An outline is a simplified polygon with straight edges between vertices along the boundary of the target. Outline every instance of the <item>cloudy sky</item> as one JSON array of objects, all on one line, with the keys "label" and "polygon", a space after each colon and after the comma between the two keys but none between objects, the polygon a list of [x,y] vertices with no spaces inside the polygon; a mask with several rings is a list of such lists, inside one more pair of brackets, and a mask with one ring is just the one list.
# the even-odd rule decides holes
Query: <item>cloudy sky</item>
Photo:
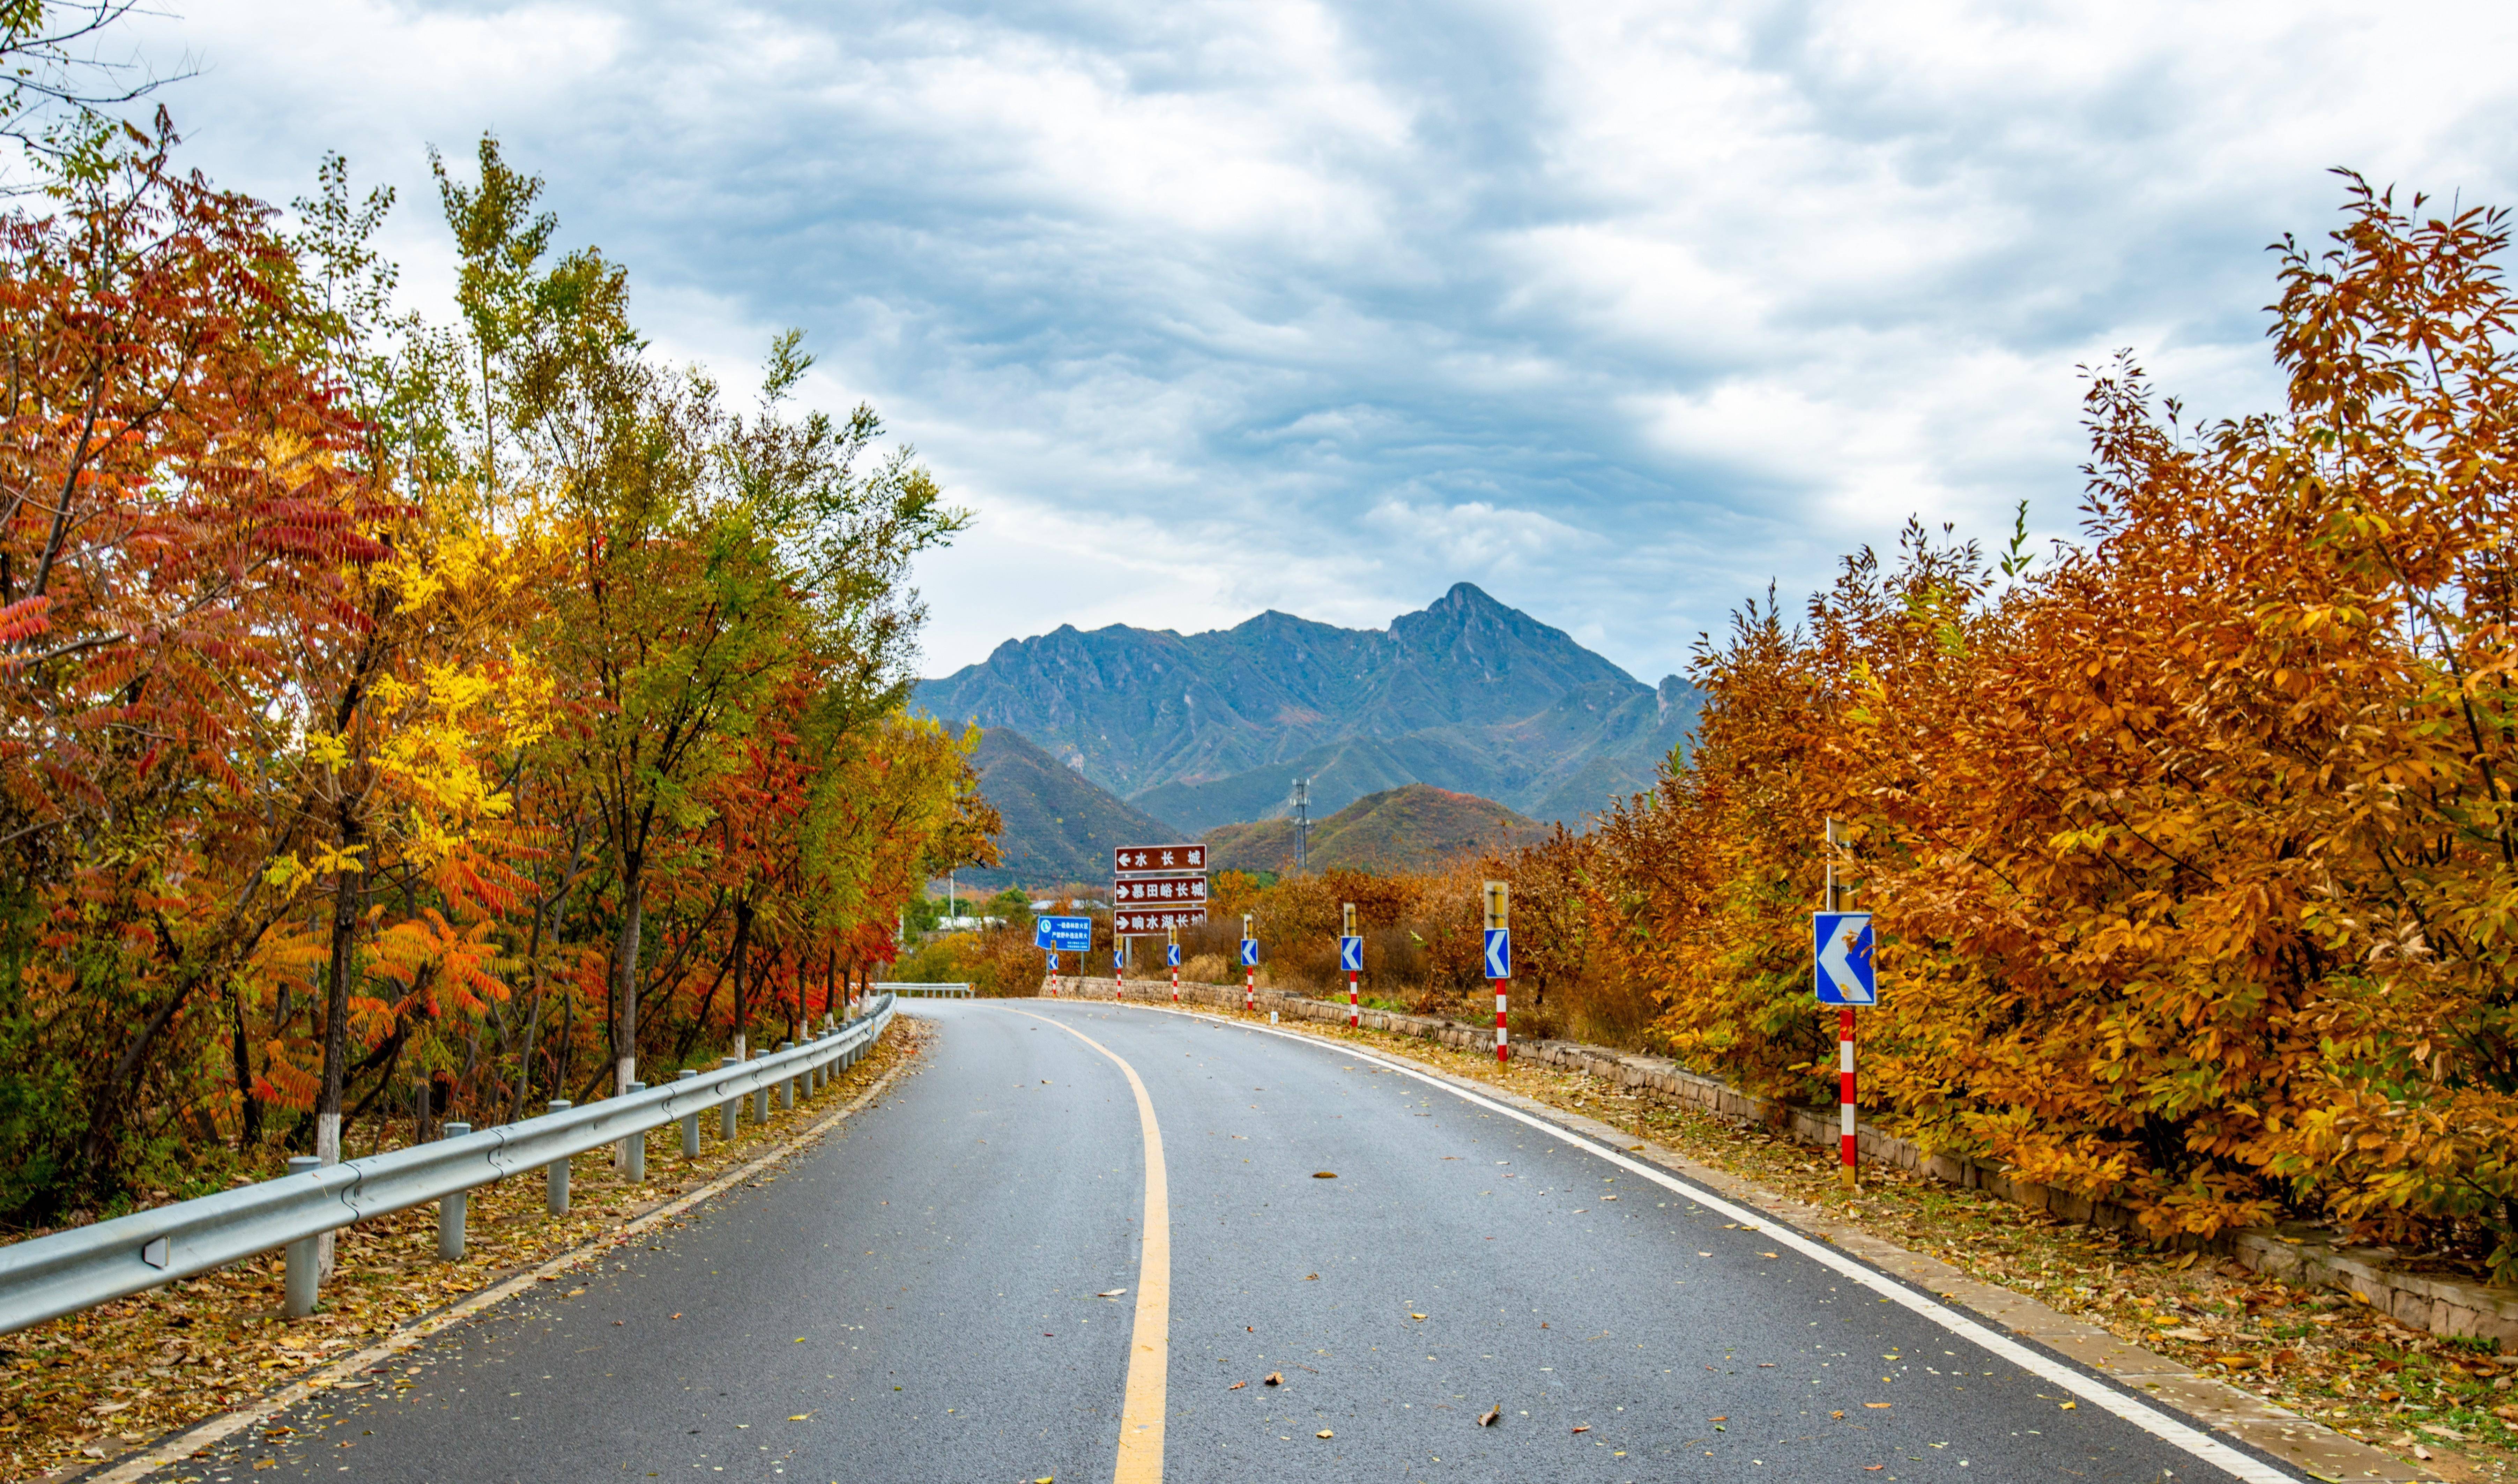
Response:
[{"label": "cloudy sky", "polygon": [[779,327],[805,327],[824,403],[871,402],[978,517],[971,535],[923,566],[932,675],[1061,623],[1212,629],[1271,608],[1374,627],[1467,579],[1655,679],[1751,591],[1807,592],[1849,547],[1889,541],[1908,513],[1998,538],[2022,498],[2038,532],[2069,533],[2079,485],[2078,367],[2125,346],[2202,413],[2252,411],[2279,393],[2262,342],[2274,238],[2326,232],[2342,193],[2328,166],[2467,201],[2517,202],[2518,6],[2384,4],[1558,3],[936,4],[401,4],[363,0],[158,0],[176,14],[124,34],[150,66],[196,73],[162,95],[213,177],[280,201],[306,191],[326,148],[402,195],[392,239],[413,305],[442,316],[449,269],[423,152],[464,155],[485,129],[547,183],[564,236],[625,261],[657,343],[737,379]]}]

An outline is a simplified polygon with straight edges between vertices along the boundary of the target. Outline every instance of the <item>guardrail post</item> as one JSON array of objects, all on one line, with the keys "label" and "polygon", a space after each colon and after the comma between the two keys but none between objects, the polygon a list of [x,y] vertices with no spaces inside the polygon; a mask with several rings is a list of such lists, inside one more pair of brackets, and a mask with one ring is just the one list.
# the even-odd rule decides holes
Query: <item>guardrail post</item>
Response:
[{"label": "guardrail post", "polygon": [[[791,1075],[780,1082],[779,1087],[780,1104],[783,1111],[792,1111],[796,1105],[797,1079],[795,1075]],[[792,1049],[796,1044],[793,1040],[783,1043],[779,1049],[784,1052]]]},{"label": "guardrail post", "polygon": [[[684,1115],[681,1121],[682,1147],[683,1157],[687,1159],[697,1159],[700,1152],[699,1113],[695,1110]],[[701,1074],[694,1069],[684,1069],[679,1072],[677,1080],[695,1080]]]},{"label": "guardrail post", "polygon": [[[285,1247],[283,1287],[283,1312],[287,1318],[304,1318],[314,1313],[318,1294],[319,1234],[290,1243]],[[312,1172],[323,1168],[323,1160],[312,1157],[296,1157],[286,1160],[287,1174],[294,1175]]]},{"label": "guardrail post", "polygon": [[[438,1253],[441,1259],[450,1262],[459,1260],[465,1251],[465,1222],[468,1191],[458,1191],[440,1198],[438,1216]],[[450,1140],[463,1137],[472,1131],[469,1122],[456,1121],[443,1124],[443,1136]]]},{"label": "guardrail post", "polygon": [[769,1117],[770,1110],[771,1088],[764,1083],[754,1092],[754,1119],[757,1125],[765,1125]]},{"label": "guardrail post", "polygon": [[[546,1164],[546,1206],[551,1216],[565,1216],[570,1210],[570,1159],[563,1157]],[[572,1099],[551,1099],[548,1104],[548,1113],[555,1113],[573,1107]]]},{"label": "guardrail post", "polygon": [[[740,1108],[741,1098],[739,1094],[728,1098],[721,1108],[720,1120],[720,1138],[729,1141],[735,1138]],[[740,1059],[732,1056],[725,1056],[720,1063],[721,1069],[730,1069],[740,1065]]]},{"label": "guardrail post", "polygon": [[[827,1059],[815,1061],[805,1073],[805,1095],[809,1097],[819,1092],[825,1083],[828,1065]],[[808,1042],[817,1042],[824,1038],[819,1031],[807,1037]]]},{"label": "guardrail post", "polygon": [[[622,1167],[629,1182],[643,1183],[645,1175],[646,1129],[640,1128],[626,1135],[622,1143]],[[646,1090],[648,1084],[642,1081],[631,1081],[628,1092],[634,1094]]]}]

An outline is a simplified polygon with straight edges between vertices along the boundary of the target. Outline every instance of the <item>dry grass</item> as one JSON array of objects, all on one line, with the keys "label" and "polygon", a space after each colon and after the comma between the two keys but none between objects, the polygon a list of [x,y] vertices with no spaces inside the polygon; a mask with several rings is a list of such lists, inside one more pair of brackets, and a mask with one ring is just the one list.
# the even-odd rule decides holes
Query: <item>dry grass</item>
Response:
[{"label": "dry grass", "polygon": [[1367,1043],[1619,1127],[1785,1196],[1824,1207],[1867,1233],[2017,1291],[2403,1458],[2418,1459],[2452,1478],[2518,1481],[2518,1356],[2495,1354],[2485,1341],[2449,1338],[2404,1328],[2387,1316],[2340,1293],[2313,1294],[2270,1281],[2233,1263],[2150,1249],[2118,1234],[2056,1221],[1980,1192],[1961,1190],[1893,1168],[1866,1171],[1861,1191],[1848,1197],[1839,1182],[1836,1154],[1628,1092],[1591,1075],[1519,1063],[1499,1071],[1490,1053],[1468,1053],[1410,1036],[1288,1021],[1285,1027],[1330,1039]]},{"label": "dry grass", "polygon": [[756,1125],[747,1112],[734,1140],[720,1142],[706,1116],[701,1157],[687,1162],[680,1157],[678,1124],[650,1131],[647,1185],[633,1187],[615,1176],[608,1150],[582,1155],[572,1161],[572,1212],[549,1217],[540,1172],[474,1189],[467,1206],[467,1256],[452,1265],[437,1260],[434,1203],[358,1224],[340,1233],[334,1276],[314,1316],[293,1322],[281,1317],[282,1265],[279,1252],[0,1337],[0,1477],[22,1479],[95,1462],[252,1401],[332,1359],[373,1343],[408,1323],[611,1234],[632,1219],[741,1165],[837,1110],[916,1050],[914,1022],[896,1019],[872,1053],[808,1101]]}]

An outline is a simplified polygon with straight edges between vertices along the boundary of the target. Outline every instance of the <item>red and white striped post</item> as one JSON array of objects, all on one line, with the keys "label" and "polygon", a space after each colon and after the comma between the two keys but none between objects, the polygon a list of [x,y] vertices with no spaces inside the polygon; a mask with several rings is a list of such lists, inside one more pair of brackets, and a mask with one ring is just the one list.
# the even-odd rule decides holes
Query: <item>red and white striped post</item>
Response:
[{"label": "red and white striped post", "polygon": [[[1255,964],[1245,961],[1245,1013],[1255,1013]],[[1244,914],[1242,938],[1245,944],[1252,939],[1252,915]]]},{"label": "red and white striped post", "polygon": [[1113,943],[1114,992],[1114,1002],[1122,1001],[1124,993],[1124,941],[1114,935]]},{"label": "red and white striped post", "polygon": [[1841,1181],[1850,1189],[1857,1183],[1858,1144],[1856,1127],[1855,1011],[1849,1006],[1840,1008],[1841,1135]]},{"label": "red and white striped post", "polygon": [[[1508,882],[1489,881],[1484,884],[1485,903],[1485,926],[1488,932],[1508,932],[1509,893]],[[1507,996],[1509,977],[1496,977],[1492,981],[1496,1001],[1496,1053],[1499,1066],[1508,1063]]]},{"label": "red and white striped post", "polygon": [[1175,1007],[1180,1003],[1180,985],[1178,940],[1177,927],[1169,930],[1167,958],[1169,962],[1172,997]]},{"label": "red and white striped post", "polygon": [[1050,997],[1058,997],[1059,991],[1058,978],[1059,964],[1057,951],[1053,949],[1047,952],[1047,978]]},{"label": "red and white striped post", "polygon": [[[1350,995],[1350,1028],[1360,1028],[1359,972],[1351,968],[1348,972]],[[1357,938],[1355,905],[1349,902],[1342,904],[1342,930],[1344,938]]]},{"label": "red and white striped post", "polygon": [[[1850,1005],[1840,1007],[1839,1037],[1840,1052],[1841,1183],[1850,1192],[1858,1187],[1858,1149],[1855,1054],[1855,1011]],[[1837,877],[1837,852],[1840,842],[1838,823],[1832,818],[1825,822],[1824,835],[1827,851],[1825,888],[1825,909],[1830,912],[1841,912],[1843,893]]]}]

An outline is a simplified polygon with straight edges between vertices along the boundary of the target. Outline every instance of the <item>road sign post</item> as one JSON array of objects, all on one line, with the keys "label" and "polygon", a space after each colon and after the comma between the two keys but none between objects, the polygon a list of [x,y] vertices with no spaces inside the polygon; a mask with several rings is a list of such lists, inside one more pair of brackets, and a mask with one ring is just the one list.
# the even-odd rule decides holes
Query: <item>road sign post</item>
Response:
[{"label": "road sign post", "polygon": [[1509,910],[1509,884],[1501,881],[1484,882],[1484,955],[1486,972],[1492,982],[1496,1001],[1496,1054],[1499,1065],[1508,1063],[1507,1002],[1508,986],[1512,970],[1508,920]]},{"label": "road sign post", "polygon": [[1360,1028],[1360,1006],[1359,983],[1362,961],[1363,939],[1357,932],[1355,904],[1348,902],[1342,904],[1342,932],[1340,939],[1341,963],[1348,975],[1350,993],[1350,1028]]},{"label": "road sign post", "polygon": [[1858,1149],[1855,1044],[1855,1007],[1877,1004],[1875,949],[1871,913],[1843,910],[1844,894],[1837,877],[1837,851],[1842,843],[1836,820],[1826,823],[1827,861],[1824,894],[1825,910],[1813,915],[1814,988],[1819,1003],[1839,1006],[1841,1183],[1852,1190],[1858,1181]]},{"label": "road sign post", "polygon": [[1112,950],[1114,977],[1114,1003],[1124,998],[1124,960],[1122,942],[1114,936]]},{"label": "road sign post", "polygon": [[1078,954],[1079,976],[1092,946],[1093,925],[1090,916],[1074,915],[1038,916],[1035,920],[1035,945],[1047,951],[1051,997],[1059,995],[1060,953],[1071,950]]},{"label": "road sign post", "polygon": [[1255,1012],[1255,972],[1258,956],[1258,945],[1253,933],[1251,915],[1245,914],[1242,921],[1243,930],[1240,946],[1242,963],[1245,969],[1245,1013]]}]

